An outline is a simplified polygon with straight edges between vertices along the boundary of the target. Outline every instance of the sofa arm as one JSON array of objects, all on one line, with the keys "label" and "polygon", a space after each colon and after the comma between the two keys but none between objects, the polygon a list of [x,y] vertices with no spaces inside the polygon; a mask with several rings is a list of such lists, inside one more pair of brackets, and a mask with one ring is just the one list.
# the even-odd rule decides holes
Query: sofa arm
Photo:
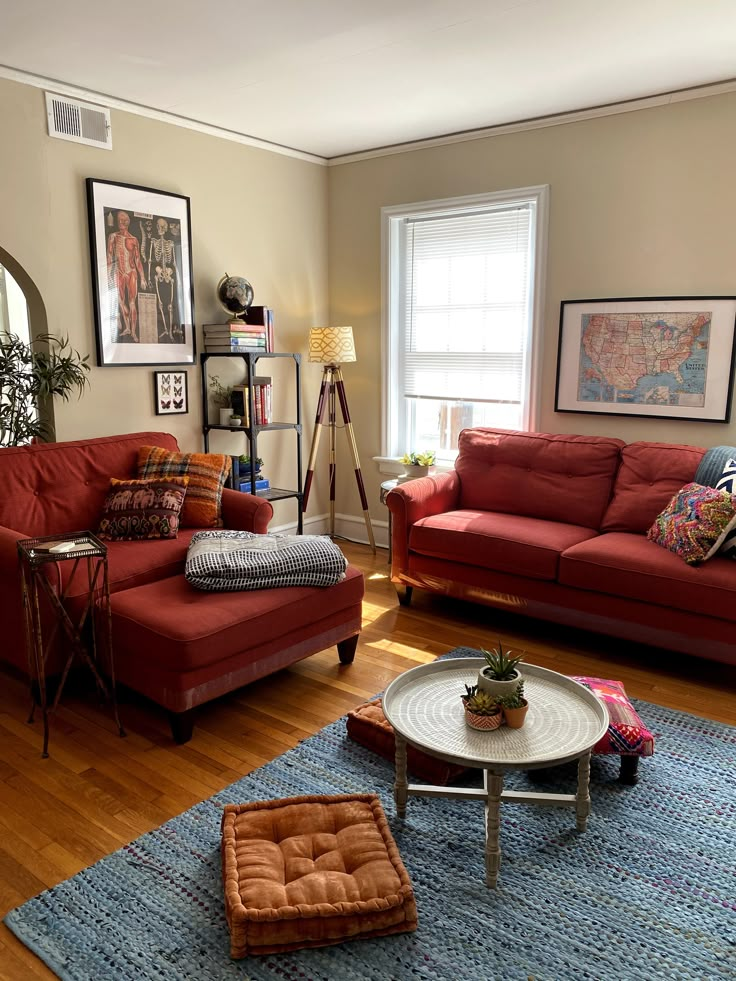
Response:
[{"label": "sofa arm", "polygon": [[10,662],[23,671],[27,671],[27,658],[21,580],[16,542],[31,536],[0,525],[0,617],[3,629],[3,642],[0,646],[2,660]]},{"label": "sofa arm", "polygon": [[272,505],[266,500],[257,496],[224,488],[222,496],[222,510],[224,526],[229,529],[247,531],[262,534],[267,532],[269,523],[273,515]]},{"label": "sofa arm", "polygon": [[392,523],[392,580],[401,572],[408,569],[409,538],[411,527],[415,522],[423,518],[453,510],[459,506],[460,488],[460,480],[455,470],[420,478],[398,485],[389,492],[386,502],[391,513]]}]

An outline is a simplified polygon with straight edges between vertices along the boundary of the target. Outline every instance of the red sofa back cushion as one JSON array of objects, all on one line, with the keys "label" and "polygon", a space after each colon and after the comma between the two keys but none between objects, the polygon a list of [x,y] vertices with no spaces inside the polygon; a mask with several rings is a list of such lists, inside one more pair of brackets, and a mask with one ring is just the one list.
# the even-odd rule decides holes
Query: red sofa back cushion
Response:
[{"label": "red sofa back cushion", "polygon": [[705,452],[705,448],[687,445],[638,441],[630,444],[623,449],[621,466],[615,484],[613,498],[605,514],[601,528],[602,532],[619,532],[646,533],[659,513],[663,510],[677,491],[693,480],[699,463]]},{"label": "red sofa back cushion", "polygon": [[0,449],[0,524],[31,537],[86,529],[95,530],[98,525],[111,477],[126,478],[137,476],[138,447],[144,444],[153,444],[177,451],[177,442],[169,433],[145,432],[84,440],[6,448]]},{"label": "red sofa back cushion", "polygon": [[460,478],[460,508],[488,510],[558,521],[598,529],[609,501],[624,442],[615,438],[558,434],[530,433],[484,428],[475,428],[461,431],[456,469]]}]

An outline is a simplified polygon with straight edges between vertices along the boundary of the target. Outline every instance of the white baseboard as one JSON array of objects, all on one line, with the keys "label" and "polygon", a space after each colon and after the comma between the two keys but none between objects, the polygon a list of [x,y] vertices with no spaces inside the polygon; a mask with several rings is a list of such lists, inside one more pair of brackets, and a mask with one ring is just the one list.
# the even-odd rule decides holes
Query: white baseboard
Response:
[{"label": "white baseboard", "polygon": [[[363,516],[346,515],[337,513],[335,517],[335,527],[336,537],[359,543],[369,544],[368,534]],[[327,535],[329,531],[329,514],[323,514],[303,518],[303,534],[322,535]],[[389,538],[387,521],[371,520],[376,546],[380,548],[388,549]],[[270,526],[269,531],[277,533],[296,534],[298,524],[294,521],[280,525]]]}]

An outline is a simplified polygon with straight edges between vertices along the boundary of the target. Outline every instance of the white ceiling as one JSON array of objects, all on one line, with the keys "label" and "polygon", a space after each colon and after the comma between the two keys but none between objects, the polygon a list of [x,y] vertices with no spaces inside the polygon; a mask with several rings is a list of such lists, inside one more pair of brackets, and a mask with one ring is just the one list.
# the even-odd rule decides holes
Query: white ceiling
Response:
[{"label": "white ceiling", "polygon": [[178,0],[155,3],[151,0],[65,0],[0,0],[0,65],[328,158],[339,155],[626,100],[729,79],[736,77],[736,3],[732,0],[397,0]]}]

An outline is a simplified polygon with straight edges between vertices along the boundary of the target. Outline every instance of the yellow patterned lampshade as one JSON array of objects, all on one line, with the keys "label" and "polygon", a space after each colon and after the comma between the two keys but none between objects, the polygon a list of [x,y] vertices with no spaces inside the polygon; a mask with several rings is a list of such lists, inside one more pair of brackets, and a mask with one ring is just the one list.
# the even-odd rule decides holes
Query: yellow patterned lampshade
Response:
[{"label": "yellow patterned lampshade", "polygon": [[310,329],[309,340],[309,361],[324,364],[337,364],[356,361],[356,355],[352,327],[347,325],[338,327],[315,327]]}]

